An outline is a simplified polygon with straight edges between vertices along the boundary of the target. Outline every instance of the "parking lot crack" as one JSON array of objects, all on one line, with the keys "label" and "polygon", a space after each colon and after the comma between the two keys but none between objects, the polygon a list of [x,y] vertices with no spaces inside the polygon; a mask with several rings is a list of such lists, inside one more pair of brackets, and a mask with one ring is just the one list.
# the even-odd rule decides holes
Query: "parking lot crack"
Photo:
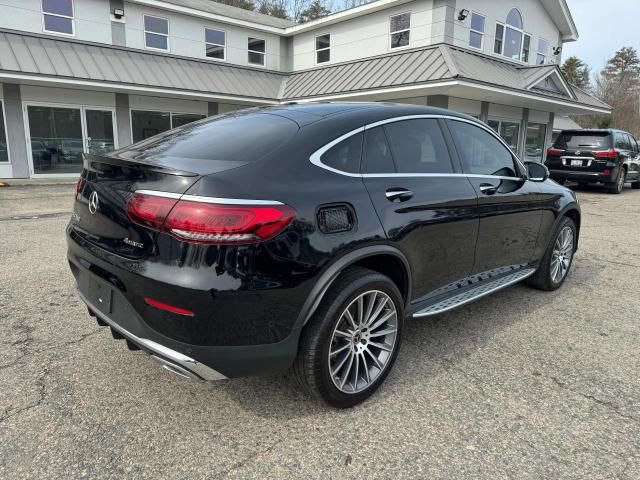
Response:
[{"label": "parking lot crack", "polygon": [[6,409],[0,418],[0,423],[2,423],[25,412],[29,411],[40,406],[45,400],[47,396],[46,386],[46,382],[49,371],[49,367],[44,367],[41,374],[36,381],[37,395],[36,400],[26,405],[11,412],[12,405]]},{"label": "parking lot crack", "polygon": [[251,463],[256,459],[262,455],[266,454],[270,452],[278,445],[283,442],[284,438],[273,443],[266,448],[262,450],[255,452],[244,459],[237,462],[229,468],[218,474],[215,478],[228,478],[229,474],[234,471],[238,470],[243,467]]},{"label": "parking lot crack", "polygon": [[636,422],[640,421],[639,419],[631,415],[622,412],[620,406],[613,402],[600,399],[593,395],[584,393],[569,387],[565,382],[563,382],[557,378],[552,376],[551,379],[556,385],[562,389],[569,391],[586,399],[599,405],[607,408],[613,411],[617,415],[622,418]]}]

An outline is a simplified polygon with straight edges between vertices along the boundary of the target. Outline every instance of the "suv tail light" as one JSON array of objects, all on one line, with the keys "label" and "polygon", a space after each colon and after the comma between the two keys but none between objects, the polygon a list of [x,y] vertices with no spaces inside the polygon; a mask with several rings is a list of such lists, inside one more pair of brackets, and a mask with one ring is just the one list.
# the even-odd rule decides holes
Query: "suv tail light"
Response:
[{"label": "suv tail light", "polygon": [[76,198],[80,193],[84,185],[84,180],[82,176],[80,176],[76,185]]},{"label": "suv tail light", "polygon": [[609,149],[607,150],[593,151],[593,155],[598,158],[616,158],[617,156],[617,151],[614,149]]},{"label": "suv tail light", "polygon": [[129,219],[135,223],[156,230],[168,233],[180,240],[192,243],[219,244],[233,244],[254,243],[274,237],[285,229],[295,217],[295,209],[285,205],[232,205],[190,200],[182,200],[139,193],[135,193],[128,203],[126,208]]},{"label": "suv tail light", "polygon": [[547,155],[550,156],[558,156],[565,152],[565,150],[557,149],[552,147],[547,150]]}]

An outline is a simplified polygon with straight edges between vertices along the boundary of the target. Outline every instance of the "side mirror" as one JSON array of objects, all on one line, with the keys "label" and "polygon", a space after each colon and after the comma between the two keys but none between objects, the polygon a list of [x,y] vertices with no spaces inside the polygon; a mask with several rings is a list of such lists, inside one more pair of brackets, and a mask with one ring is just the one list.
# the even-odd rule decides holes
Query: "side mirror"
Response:
[{"label": "side mirror", "polygon": [[527,168],[527,173],[529,181],[538,182],[542,182],[546,181],[549,177],[549,171],[547,167],[543,164],[538,162],[533,161],[529,161],[524,163]]}]

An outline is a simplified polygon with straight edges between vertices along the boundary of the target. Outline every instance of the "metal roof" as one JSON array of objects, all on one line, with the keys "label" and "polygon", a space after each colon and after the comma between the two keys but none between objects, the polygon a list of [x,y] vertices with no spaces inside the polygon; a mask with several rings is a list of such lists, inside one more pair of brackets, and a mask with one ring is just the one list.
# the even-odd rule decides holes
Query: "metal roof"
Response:
[{"label": "metal roof", "polygon": [[[405,51],[330,66],[320,67],[291,74],[286,81],[284,97],[288,99],[299,99],[332,95],[377,89],[431,83],[446,80],[466,80],[526,92],[533,95],[548,96],[600,108],[610,109],[611,107],[585,92],[568,84],[557,65],[547,65],[536,67],[523,66],[469,50],[444,44]],[[535,88],[536,83],[555,71],[565,82],[574,95],[572,96]]]},{"label": "metal roof", "polygon": [[578,88],[567,85],[574,95],[537,88],[535,83],[554,70],[566,82],[558,66],[525,67],[468,50],[443,44],[399,52],[287,74],[265,70],[142,50],[42,35],[0,30],[0,75],[42,77],[43,81],[63,81],[144,90],[154,89],[199,97],[228,97],[264,103],[276,103],[281,100],[308,99],[388,88],[427,85],[435,82],[463,80],[524,92],[542,98],[556,98],[602,109],[611,109],[606,104]]},{"label": "metal roof", "polygon": [[277,99],[284,75],[278,73],[217,63],[127,48],[89,43],[57,38],[4,32],[0,32],[0,72],[11,72],[49,77],[145,87],[152,87],[201,94],[205,93],[273,100]]}]

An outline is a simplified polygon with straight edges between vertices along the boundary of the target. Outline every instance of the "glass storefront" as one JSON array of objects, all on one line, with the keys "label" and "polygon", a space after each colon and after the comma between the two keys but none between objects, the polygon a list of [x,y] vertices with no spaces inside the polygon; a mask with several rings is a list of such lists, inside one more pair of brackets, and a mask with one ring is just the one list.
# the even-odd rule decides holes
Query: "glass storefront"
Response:
[{"label": "glass storefront", "polygon": [[132,137],[134,143],[171,129],[179,127],[200,119],[205,118],[205,115],[197,114],[181,114],[168,112],[133,110],[131,111],[132,129]]},{"label": "glass storefront", "polygon": [[0,100],[0,163],[5,162],[5,163],[9,161],[8,152],[7,138],[5,128],[5,124],[3,104]]},{"label": "glass storefront", "polygon": [[525,146],[524,159],[526,161],[533,161],[542,162],[545,148],[546,128],[547,128],[545,124],[529,123],[527,126]]},{"label": "glass storefront", "polygon": [[501,136],[501,137],[510,147],[514,153],[517,153],[518,145],[519,134],[520,124],[515,122],[502,121],[494,120],[488,120],[488,125]]},{"label": "glass storefront", "polygon": [[81,109],[70,108],[39,106],[28,106],[28,116],[30,133],[33,168],[35,174],[57,174],[78,173],[82,170],[84,148],[83,143]]},{"label": "glass storefront", "polygon": [[72,174],[79,173],[82,169],[84,153],[101,154],[114,150],[115,145],[113,111],[96,108],[29,105],[27,109],[31,156],[34,174]]}]

